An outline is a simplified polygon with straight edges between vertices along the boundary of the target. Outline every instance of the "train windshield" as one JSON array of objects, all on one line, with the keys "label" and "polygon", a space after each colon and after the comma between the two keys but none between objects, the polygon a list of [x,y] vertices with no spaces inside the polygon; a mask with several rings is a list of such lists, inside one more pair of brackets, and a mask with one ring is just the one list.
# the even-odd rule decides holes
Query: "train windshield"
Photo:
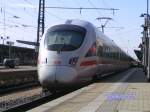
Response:
[{"label": "train windshield", "polygon": [[45,43],[47,47],[47,49],[54,51],[71,51],[79,48],[83,42],[85,35],[85,29],[82,28],[78,26],[70,25],[60,25],[58,26],[53,27],[47,32],[45,40]]}]

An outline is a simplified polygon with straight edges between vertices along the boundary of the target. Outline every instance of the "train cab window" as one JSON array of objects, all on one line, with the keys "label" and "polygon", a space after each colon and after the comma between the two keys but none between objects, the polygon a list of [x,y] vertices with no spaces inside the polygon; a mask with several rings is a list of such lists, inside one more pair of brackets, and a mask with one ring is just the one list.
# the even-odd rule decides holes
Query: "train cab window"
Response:
[{"label": "train cab window", "polygon": [[46,34],[45,40],[45,44],[47,48],[48,49],[54,51],[71,51],[77,49],[82,45],[85,35],[86,32],[85,29],[78,26],[72,25],[57,25],[59,26],[55,26],[48,30],[48,32]]}]

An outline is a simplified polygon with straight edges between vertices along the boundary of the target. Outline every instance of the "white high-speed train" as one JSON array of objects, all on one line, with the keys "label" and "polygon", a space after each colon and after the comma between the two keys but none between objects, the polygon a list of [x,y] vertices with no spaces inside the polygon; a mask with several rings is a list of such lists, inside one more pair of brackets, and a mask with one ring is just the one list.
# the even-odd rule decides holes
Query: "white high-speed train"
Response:
[{"label": "white high-speed train", "polygon": [[129,56],[118,47],[112,40],[107,37],[101,32],[93,25],[89,22],[81,20],[66,20],[65,22],[58,24],[54,25],[46,30],[41,40],[40,45],[38,61],[38,77],[41,84],[43,88],[46,88],[51,91],[51,90],[55,90],[60,89],[66,87],[66,88],[76,86],[93,79],[94,78],[99,77],[104,74],[107,74],[122,70],[128,68],[131,64],[132,58]]}]

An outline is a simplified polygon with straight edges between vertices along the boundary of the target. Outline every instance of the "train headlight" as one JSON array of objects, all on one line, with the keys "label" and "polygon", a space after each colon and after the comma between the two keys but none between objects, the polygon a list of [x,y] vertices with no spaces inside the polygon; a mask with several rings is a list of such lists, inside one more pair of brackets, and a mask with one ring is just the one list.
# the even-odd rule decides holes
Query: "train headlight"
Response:
[{"label": "train headlight", "polygon": [[69,62],[70,65],[75,66],[78,60],[78,57],[74,57],[70,59]]}]

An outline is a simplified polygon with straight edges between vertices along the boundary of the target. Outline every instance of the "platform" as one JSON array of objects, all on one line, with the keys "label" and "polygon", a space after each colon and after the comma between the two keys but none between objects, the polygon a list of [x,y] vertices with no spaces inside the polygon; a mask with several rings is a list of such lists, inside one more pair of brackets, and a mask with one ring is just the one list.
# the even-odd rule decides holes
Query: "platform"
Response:
[{"label": "platform", "polygon": [[3,72],[9,72],[13,71],[11,72],[16,71],[26,71],[33,70],[37,70],[37,66],[17,66],[14,68],[7,68],[3,66],[0,66],[0,73]]},{"label": "platform", "polygon": [[98,82],[92,84],[82,88],[69,94],[52,101],[48,103],[42,105],[27,112],[150,112],[150,85],[146,80],[145,76],[141,68],[132,68],[122,73],[116,74],[112,76],[108,76],[104,78]]},{"label": "platform", "polygon": [[10,86],[14,85],[15,87],[15,85],[29,82],[38,81],[37,71],[37,67],[35,66],[18,66],[15,68],[5,68],[1,66],[0,67],[0,87]]}]

